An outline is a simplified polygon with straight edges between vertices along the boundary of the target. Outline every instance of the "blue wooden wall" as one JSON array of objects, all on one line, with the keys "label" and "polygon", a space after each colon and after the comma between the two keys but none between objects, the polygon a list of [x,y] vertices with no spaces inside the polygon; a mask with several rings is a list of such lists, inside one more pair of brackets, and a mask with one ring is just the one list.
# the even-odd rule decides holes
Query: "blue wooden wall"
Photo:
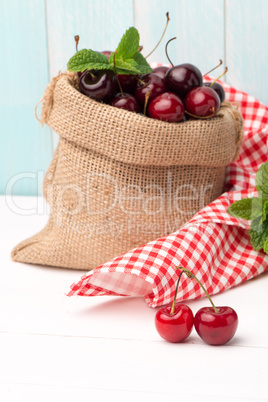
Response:
[{"label": "blue wooden wall", "polygon": [[0,102],[0,194],[9,193],[27,195],[40,194],[43,176],[49,164],[58,141],[57,135],[46,126],[42,128],[33,115],[36,102],[41,98],[46,85],[60,70],[65,70],[67,61],[75,53],[74,35],[79,34],[81,38],[79,48],[92,48],[96,50],[114,50],[122,35],[129,26],[135,26],[139,30],[145,55],[149,53],[160,37],[165,24],[165,13],[169,11],[171,19],[165,39],[148,61],[167,63],[164,49],[166,40],[174,36],[178,38],[169,45],[170,56],[174,64],[189,62],[196,64],[204,74],[221,59],[230,69],[224,80],[236,87],[255,96],[268,106],[268,76],[267,72],[268,58],[268,25],[266,19],[268,12],[268,0],[62,0],[0,0],[0,75],[1,79]]}]

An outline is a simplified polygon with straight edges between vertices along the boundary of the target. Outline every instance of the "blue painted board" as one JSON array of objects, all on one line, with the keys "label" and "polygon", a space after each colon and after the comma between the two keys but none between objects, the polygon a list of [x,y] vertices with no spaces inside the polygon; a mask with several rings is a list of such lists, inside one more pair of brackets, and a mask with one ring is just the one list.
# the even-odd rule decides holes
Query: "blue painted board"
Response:
[{"label": "blue painted board", "polygon": [[134,0],[135,25],[141,34],[141,44],[144,45],[144,55],[148,54],[154,47],[160,38],[165,25],[166,19],[165,14],[169,10],[170,21],[164,38],[157,50],[148,58],[148,61],[153,62],[169,63],[165,54],[165,43],[174,36],[178,38],[171,42],[168,47],[169,56],[174,65],[184,63],[191,63],[197,66],[203,74],[218,64],[220,58],[224,61],[224,0],[168,0],[164,1],[158,0]]},{"label": "blue painted board", "polygon": [[[174,64],[189,62],[197,65],[204,74],[222,59],[229,69],[224,79],[234,86],[253,95],[268,105],[268,77],[266,70],[268,59],[268,48],[266,43],[268,36],[268,26],[265,19],[268,14],[268,0],[165,0],[72,0],[0,0],[0,74],[2,78],[0,96],[0,193],[27,194],[35,194],[40,193],[42,178],[50,162],[57,143],[57,138],[46,125],[42,128],[33,115],[36,102],[40,99],[49,80],[61,70],[65,70],[68,60],[75,52],[74,35],[80,34],[79,48],[91,48],[95,50],[114,50],[122,35],[129,26],[136,26],[140,33],[144,56],[151,51],[160,38],[166,22],[165,12],[169,11],[171,19],[164,40],[148,61],[169,64],[165,54],[165,42],[176,35],[178,39],[169,45],[169,54]],[[219,69],[214,75],[220,74],[223,68]]]},{"label": "blue painted board", "polygon": [[267,72],[268,58],[268,48],[267,44],[268,36],[268,26],[267,22],[268,8],[268,0],[226,0],[226,60],[229,70],[227,77],[228,82],[237,88],[246,92],[256,97],[265,104],[268,105],[268,76]]},{"label": "blue painted board", "polygon": [[0,35],[1,39],[0,56],[0,75],[2,79],[0,95],[0,194],[9,193],[27,195],[34,195],[40,192],[41,180],[36,177],[42,177],[48,166],[52,156],[52,146],[50,130],[46,128],[42,128],[35,118],[34,113],[35,104],[42,96],[45,87],[48,82],[48,67],[46,37],[45,4],[39,0],[2,0],[0,4]]},{"label": "blue painted board", "polygon": [[47,18],[48,53],[49,57],[50,77],[56,75],[59,70],[66,70],[68,61],[75,52],[75,46],[74,35],[80,35],[79,49],[90,48],[97,51],[110,50],[115,50],[123,34],[134,23],[133,8],[133,0],[115,0],[111,1],[105,0],[46,0]]},{"label": "blue painted board", "polygon": [[[48,54],[49,58],[49,73],[51,78],[57,75],[59,71],[65,71],[67,67],[67,63],[70,58],[76,51],[74,35],[80,35],[79,49],[88,48],[98,51],[111,50],[115,50],[124,32],[134,23],[133,4],[133,0],[115,0],[111,1],[107,0],[46,0],[47,18]],[[55,150],[58,142],[58,135],[53,132],[53,145]]]}]

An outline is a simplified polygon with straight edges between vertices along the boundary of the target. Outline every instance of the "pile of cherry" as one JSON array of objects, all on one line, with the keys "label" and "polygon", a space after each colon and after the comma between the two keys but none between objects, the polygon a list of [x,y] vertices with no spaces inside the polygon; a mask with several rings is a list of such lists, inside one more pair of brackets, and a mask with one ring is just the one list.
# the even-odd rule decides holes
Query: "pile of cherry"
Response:
[{"label": "pile of cherry", "polygon": [[[212,83],[207,82],[203,83],[203,77],[199,69],[195,66],[189,63],[182,64],[170,67],[163,66],[157,67],[150,73],[141,76],[128,74],[116,74],[116,72],[105,70],[87,70],[82,73],[78,73],[79,77],[79,88],[82,93],[97,101],[103,102],[115,107],[138,113],[142,113],[152,118],[169,122],[178,122],[198,118],[209,118],[214,116],[218,111],[225,98],[225,93],[223,87],[216,81]],[[109,58],[111,52],[101,52]]]},{"label": "pile of cherry", "polygon": [[[190,335],[194,326],[198,334],[207,344],[214,345],[223,345],[230,341],[234,336],[238,326],[238,317],[236,312],[230,307],[225,306],[219,307],[215,306],[203,284],[196,277],[193,273],[186,268],[180,266],[177,268],[181,270],[181,272],[178,279],[174,298],[172,306],[167,306],[158,310],[155,317],[155,325],[159,335],[167,341],[175,343],[182,342]],[[190,279],[194,278],[202,288],[206,294],[212,305],[212,307],[204,307],[198,310],[194,317],[192,310],[187,305],[180,303],[176,303],[177,292],[181,277],[184,272]]]}]

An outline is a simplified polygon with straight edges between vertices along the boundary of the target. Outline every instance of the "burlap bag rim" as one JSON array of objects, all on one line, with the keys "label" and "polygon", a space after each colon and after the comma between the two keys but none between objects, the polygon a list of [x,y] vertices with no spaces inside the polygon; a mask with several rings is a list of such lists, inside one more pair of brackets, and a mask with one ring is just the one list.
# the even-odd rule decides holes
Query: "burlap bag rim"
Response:
[{"label": "burlap bag rim", "polygon": [[[41,122],[47,124],[63,138],[87,149],[109,157],[117,161],[131,164],[163,166],[182,165],[193,165],[219,167],[225,166],[237,158],[239,148],[243,138],[243,121],[238,108],[226,101],[222,106],[217,117],[201,120],[192,120],[180,123],[169,123],[149,118],[139,114],[112,107],[106,104],[94,101],[81,93],[77,90],[77,79],[75,74],[67,72],[56,76],[46,88],[43,99]],[[110,127],[107,133],[107,121]],[[234,136],[234,128],[236,132]]]}]

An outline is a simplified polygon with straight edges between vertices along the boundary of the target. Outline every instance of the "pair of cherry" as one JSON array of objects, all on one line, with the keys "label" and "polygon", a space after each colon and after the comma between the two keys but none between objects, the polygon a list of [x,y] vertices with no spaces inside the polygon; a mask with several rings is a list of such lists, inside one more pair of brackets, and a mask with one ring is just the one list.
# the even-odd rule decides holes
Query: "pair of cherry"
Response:
[{"label": "pair of cherry", "polygon": [[[198,334],[207,344],[214,345],[221,345],[225,344],[231,340],[235,334],[238,324],[238,316],[234,309],[226,306],[216,307],[201,282],[187,269],[183,267],[177,267],[183,271],[181,271],[177,284],[174,298],[172,306],[167,306],[158,310],[155,317],[155,326],[160,336],[167,341],[174,343],[183,342],[191,333],[194,326]],[[189,278],[195,278],[205,292],[213,307],[204,307],[198,310],[194,317],[192,310],[186,304],[176,304],[176,299],[180,278],[184,272]]]}]

